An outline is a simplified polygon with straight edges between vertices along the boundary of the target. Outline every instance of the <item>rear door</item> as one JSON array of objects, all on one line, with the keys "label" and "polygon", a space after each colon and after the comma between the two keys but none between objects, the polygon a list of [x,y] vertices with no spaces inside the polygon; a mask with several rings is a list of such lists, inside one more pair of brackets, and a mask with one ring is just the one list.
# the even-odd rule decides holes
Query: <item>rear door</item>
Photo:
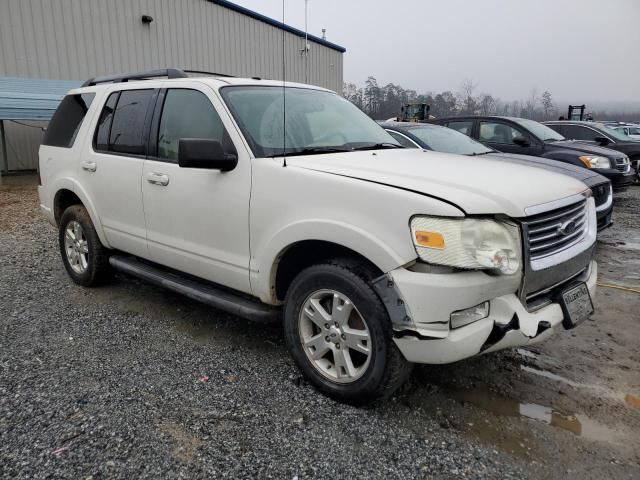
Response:
[{"label": "rear door", "polygon": [[[144,162],[142,186],[149,252],[153,261],[250,294],[249,273],[249,200],[251,185],[251,166],[248,152],[242,148],[235,149],[233,138],[240,144],[239,137],[214,90],[207,85],[174,81],[166,84],[168,88],[160,93],[151,128],[148,159]],[[181,138],[202,138],[220,141],[226,153],[239,155],[236,169],[226,172],[210,169],[183,168],[178,165],[178,143]]]},{"label": "rear door", "polygon": [[78,176],[88,196],[94,204],[103,227],[106,238],[112,247],[141,257],[148,257],[145,222],[142,202],[141,179],[144,160],[146,152],[147,131],[158,90],[151,88],[118,90],[112,89],[107,90],[105,94],[106,98],[95,129],[92,142],[87,142],[80,161]]}]

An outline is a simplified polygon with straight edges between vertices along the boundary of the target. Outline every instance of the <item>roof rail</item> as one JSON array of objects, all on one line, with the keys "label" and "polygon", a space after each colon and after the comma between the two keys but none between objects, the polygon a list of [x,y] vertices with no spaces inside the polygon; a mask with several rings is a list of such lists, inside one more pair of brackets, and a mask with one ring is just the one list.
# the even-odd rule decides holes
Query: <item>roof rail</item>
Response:
[{"label": "roof rail", "polygon": [[235,77],[234,75],[221,73],[205,71],[197,70],[189,70],[183,69],[182,71],[186,73],[197,74],[203,74],[220,77]]},{"label": "roof rail", "polygon": [[188,76],[183,70],[172,68],[165,69],[162,69],[145,72],[130,74],[115,75],[111,76],[96,77],[89,79],[82,84],[82,87],[91,86],[103,83],[115,83],[126,82],[132,80],[144,80],[159,77],[166,77],[170,79],[179,78],[187,78]]}]

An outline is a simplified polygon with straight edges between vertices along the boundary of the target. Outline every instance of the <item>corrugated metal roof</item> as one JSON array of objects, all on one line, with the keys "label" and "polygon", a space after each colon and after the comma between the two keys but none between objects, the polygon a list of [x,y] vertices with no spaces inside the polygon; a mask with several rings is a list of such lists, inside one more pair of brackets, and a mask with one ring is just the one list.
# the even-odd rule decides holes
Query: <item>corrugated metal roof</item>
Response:
[{"label": "corrugated metal roof", "polygon": [[0,77],[0,120],[50,120],[58,105],[68,91],[81,85],[82,81],[51,80],[11,77]]}]

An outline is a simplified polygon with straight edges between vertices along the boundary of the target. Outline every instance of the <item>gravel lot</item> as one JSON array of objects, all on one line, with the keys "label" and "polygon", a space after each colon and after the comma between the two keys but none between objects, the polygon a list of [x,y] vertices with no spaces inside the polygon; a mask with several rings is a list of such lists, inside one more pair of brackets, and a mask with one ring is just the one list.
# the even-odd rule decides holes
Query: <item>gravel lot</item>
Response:
[{"label": "gravel lot", "polygon": [[[287,353],[280,327],[252,324],[124,276],[99,289],[84,289],[71,284],[59,260],[55,229],[38,216],[36,190],[29,178],[0,187],[0,478],[189,478],[222,477],[301,478],[460,478],[640,478],[640,294],[611,288],[599,289],[595,319],[532,349],[503,352],[448,366],[418,368],[408,386],[388,403],[367,410],[341,405],[318,394],[302,380]],[[616,225],[602,236],[598,250],[602,283],[640,288],[640,188],[632,188],[616,199]]]}]

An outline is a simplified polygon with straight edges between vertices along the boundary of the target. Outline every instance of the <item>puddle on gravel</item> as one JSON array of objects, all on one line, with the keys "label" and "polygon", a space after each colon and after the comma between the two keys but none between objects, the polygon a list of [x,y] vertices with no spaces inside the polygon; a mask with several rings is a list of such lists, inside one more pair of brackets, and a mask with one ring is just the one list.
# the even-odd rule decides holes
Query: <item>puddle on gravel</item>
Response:
[{"label": "puddle on gravel", "polygon": [[[626,437],[626,433],[597,422],[582,414],[567,414],[546,406],[533,403],[522,403],[516,400],[493,393],[483,389],[474,389],[470,390],[462,390],[446,391],[447,395],[458,401],[469,403],[498,416],[529,418],[570,432],[576,435],[592,440],[614,444],[620,444]],[[475,431],[482,430],[482,422]]]}]

